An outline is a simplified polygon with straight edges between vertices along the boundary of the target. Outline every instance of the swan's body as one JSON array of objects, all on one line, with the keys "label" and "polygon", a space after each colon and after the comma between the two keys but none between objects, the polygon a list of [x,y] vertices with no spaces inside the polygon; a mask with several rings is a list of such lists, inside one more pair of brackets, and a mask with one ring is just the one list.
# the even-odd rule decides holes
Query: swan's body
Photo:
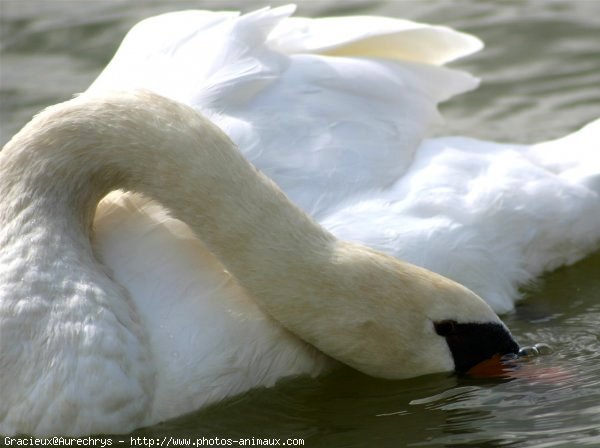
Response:
[{"label": "swan's body", "polygon": [[[468,289],[436,274],[357,245],[337,240],[292,204],[267,178],[259,174],[221,131],[190,108],[151,93],[121,93],[97,97],[86,95],[42,112],[7,144],[0,154],[0,248],[0,338],[3,344],[0,362],[0,429],[3,433],[72,434],[127,431],[177,415],[253,385],[270,384],[278,374],[317,373],[324,361],[299,342],[258,344],[247,337],[281,336],[282,330],[267,329],[245,335],[225,352],[230,359],[240,344],[269,372],[254,371],[240,379],[238,359],[215,360],[201,350],[210,341],[197,336],[219,337],[203,327],[200,331],[178,325],[177,350],[189,350],[189,359],[169,353],[156,337],[165,331],[153,303],[138,297],[136,302],[95,257],[90,245],[90,229],[98,201],[116,187],[141,192],[167,206],[176,217],[188,223],[261,308],[299,337],[333,357],[372,375],[395,378],[456,369],[462,372],[497,353],[516,353],[518,346],[490,307]],[[255,319],[256,312],[245,303],[225,310],[226,302],[214,312],[217,318],[224,311],[243,319]],[[180,313],[183,309],[180,301],[174,303],[167,292],[161,299]],[[188,306],[190,312],[207,312],[209,305]],[[197,327],[203,318],[194,314],[188,325]],[[216,340],[214,350],[219,350],[222,341]],[[252,361],[241,367],[253,369]],[[234,378],[226,378],[232,368]],[[192,296],[190,302],[203,300]]]},{"label": "swan's body", "polygon": [[[353,240],[445,275],[471,288],[499,312],[510,311],[519,297],[518,288],[543,272],[576,261],[597,248],[600,240],[600,149],[600,120],[564,139],[532,146],[495,144],[457,137],[422,140],[437,117],[436,103],[477,86],[476,78],[438,65],[481,49],[478,39],[446,28],[382,18],[358,17],[316,19],[288,18],[294,8],[283,7],[244,15],[190,11],[167,14],[143,21],[131,30],[113,60],[90,88],[91,92],[117,88],[147,88],[200,110],[229,135],[248,159],[275,181],[295,203],[318,220],[324,227],[341,238]],[[131,233],[121,233],[111,238],[125,242]],[[105,255],[118,264],[121,254],[112,256],[106,251]]]},{"label": "swan's body", "polygon": [[[446,29],[378,19],[348,18],[319,27],[318,22],[288,20],[289,7],[241,16],[231,13],[181,13],[151,19],[136,28],[90,91],[144,87],[199,109],[237,143],[246,157],[276,181],[296,203],[338,236],[347,236],[453,277],[483,295],[497,310],[508,310],[516,297],[516,286],[546,268],[574,260],[595,247],[599,239],[598,164],[590,143],[598,125],[569,138],[577,143],[579,154],[565,154],[560,144],[526,148],[487,144],[490,150],[473,157],[474,141],[458,140],[421,141],[436,116],[436,103],[477,85],[472,77],[436,65],[478,49],[478,40]],[[253,195],[234,174],[211,199],[229,191],[242,222],[251,227],[230,228],[230,219],[222,218],[218,234],[252,233],[252,247],[266,243],[270,254],[250,259],[242,276],[237,272],[235,259],[248,241],[234,243],[229,254],[197,225],[205,214],[196,204],[182,212],[169,203],[171,191],[141,189],[175,211],[175,217],[149,198],[116,192],[100,204],[94,223],[94,253],[107,269],[109,277],[100,277],[100,289],[79,290],[70,282],[56,281],[83,271],[71,268],[83,262],[97,287],[99,265],[86,245],[89,234],[78,232],[72,260],[63,251],[66,223],[60,208],[31,208],[31,220],[20,214],[20,223],[3,226],[0,313],[0,432],[57,433],[121,432],[185,413],[222,398],[293,374],[319,374],[332,360],[302,340],[308,341],[331,356],[372,374],[393,378],[448,369],[456,362],[431,327],[431,321],[450,319],[466,322],[499,322],[490,310],[463,289],[443,280],[444,290],[456,291],[461,298],[453,305],[447,296],[439,309],[416,268],[406,268],[421,292],[404,301],[408,288],[390,294],[377,306],[370,292],[387,289],[387,274],[359,275],[339,258],[336,272],[352,284],[352,306],[322,299],[345,282],[325,280],[311,306],[305,278],[316,279],[324,269],[318,253],[330,262],[335,239],[306,219],[305,225],[268,228],[269,238],[256,238],[249,215],[256,202],[237,197],[239,191]],[[407,355],[389,334],[397,325],[408,340],[420,341],[419,353]],[[276,243],[277,230],[313,236],[297,246]],[[315,272],[284,268],[306,252]],[[25,203],[21,193],[8,202],[2,197],[0,216]],[[138,148],[131,152],[131,164],[155,170]],[[567,210],[562,226],[574,221],[579,227],[553,233],[557,214]],[[551,218],[528,207],[544,198],[552,204]],[[270,273],[255,290],[245,282],[263,270]],[[157,145],[162,135],[131,134]],[[367,252],[349,250],[357,267]],[[410,309],[428,315],[426,321],[407,317]],[[183,177],[187,164],[164,170]],[[92,199],[86,216],[75,216],[77,223],[91,220]],[[82,292],[83,302],[71,300],[66,292]],[[195,234],[200,234],[218,259],[206,249]],[[507,242],[506,227],[514,228],[514,238]],[[285,292],[267,291],[269,285],[280,285]],[[515,158],[522,162],[518,171],[510,169]],[[369,296],[365,309],[356,295]],[[200,188],[188,179],[180,187]],[[31,281],[22,281],[24,271],[32,273]],[[49,293],[45,299],[19,299]],[[385,266],[398,262],[381,256]],[[99,117],[85,114],[90,125]],[[355,341],[372,341],[362,348]],[[508,200],[511,194],[523,202]]]}]

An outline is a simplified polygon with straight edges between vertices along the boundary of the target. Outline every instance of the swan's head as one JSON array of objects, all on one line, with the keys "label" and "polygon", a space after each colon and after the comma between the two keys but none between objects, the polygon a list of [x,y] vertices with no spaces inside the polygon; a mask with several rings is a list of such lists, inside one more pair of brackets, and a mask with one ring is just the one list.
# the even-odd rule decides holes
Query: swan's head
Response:
[{"label": "swan's head", "polygon": [[478,364],[496,356],[518,352],[519,347],[504,324],[492,309],[476,294],[459,284],[429,271],[363,247],[342,243],[336,252],[334,265],[339,283],[329,286],[329,293],[335,296],[322,298],[338,303],[335,321],[328,334],[323,327],[323,333],[331,335],[326,342],[329,346],[321,348],[329,354],[361,371],[374,376],[389,378],[403,378],[438,372],[451,371],[465,373]]}]

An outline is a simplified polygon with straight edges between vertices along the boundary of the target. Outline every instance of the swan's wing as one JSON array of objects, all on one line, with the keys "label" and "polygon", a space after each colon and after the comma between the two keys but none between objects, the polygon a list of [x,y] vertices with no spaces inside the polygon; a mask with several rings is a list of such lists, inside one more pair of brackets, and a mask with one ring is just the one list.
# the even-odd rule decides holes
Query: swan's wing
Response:
[{"label": "swan's wing", "polygon": [[574,134],[551,141],[531,146],[527,153],[532,162],[541,166],[567,181],[584,185],[590,189],[600,194],[600,119],[596,119]]},{"label": "swan's wing", "polygon": [[438,117],[436,106],[438,102],[475,87],[478,82],[468,74],[434,65],[476,50],[480,45],[476,39],[445,28],[392,19],[361,17],[338,19],[289,19],[294,7],[271,8],[244,15],[190,11],[162,15],[141,22],[130,31],[114,58],[90,89],[143,87],[196,107],[218,124],[239,146],[248,158],[281,186],[296,203],[318,217],[340,201],[365,191],[389,186],[405,171],[418,144]]},{"label": "swan's wing", "polygon": [[441,65],[480,50],[483,43],[475,37],[446,27],[429,25],[406,20],[372,16],[349,16],[312,19],[292,17],[281,22],[269,36],[269,45],[284,53],[314,53],[341,56],[375,58],[408,61],[436,65]]},{"label": "swan's wing", "polygon": [[519,296],[518,287],[540,275],[544,271],[575,262],[599,246],[600,236],[600,120],[569,136],[552,142],[531,146],[500,144],[458,137],[427,140],[421,145],[409,170],[394,186],[382,194],[368,196],[332,214],[321,223],[340,238],[358,241],[452,278],[469,287],[481,296],[499,313],[511,310]]}]

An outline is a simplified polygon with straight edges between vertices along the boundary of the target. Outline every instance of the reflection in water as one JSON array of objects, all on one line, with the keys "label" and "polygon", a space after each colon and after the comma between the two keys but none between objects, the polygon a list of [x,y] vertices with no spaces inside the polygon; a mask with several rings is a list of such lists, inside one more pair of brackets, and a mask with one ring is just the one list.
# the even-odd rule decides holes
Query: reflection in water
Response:
[{"label": "reflection in water", "polygon": [[[276,388],[256,390],[205,410],[134,433],[141,436],[303,438],[309,447],[479,446],[553,446],[600,445],[600,276],[600,253],[574,266],[556,271],[525,291],[526,299],[505,320],[522,346],[543,342],[553,347],[554,353],[522,361],[516,374],[504,379],[483,379],[436,375],[402,381],[375,380],[343,367],[319,379],[300,378],[282,381]],[[483,52],[457,64],[483,78],[481,89],[443,106],[447,122],[445,132],[509,141],[540,141],[568,133],[600,115],[600,71],[598,53],[600,1],[506,2],[474,0],[458,4],[442,2],[393,2],[339,1],[301,2],[301,14],[313,15],[350,12],[387,14],[454,26],[482,37],[488,46]],[[1,145],[41,107],[67,99],[75,92],[84,90],[107,63],[127,29],[142,17],[174,9],[211,7],[239,9],[240,1],[207,2],[192,0],[180,2],[147,1],[143,4],[119,0],[80,3],[2,0],[2,63],[0,67],[0,141]],[[246,11],[266,2],[248,1],[242,5]]]}]

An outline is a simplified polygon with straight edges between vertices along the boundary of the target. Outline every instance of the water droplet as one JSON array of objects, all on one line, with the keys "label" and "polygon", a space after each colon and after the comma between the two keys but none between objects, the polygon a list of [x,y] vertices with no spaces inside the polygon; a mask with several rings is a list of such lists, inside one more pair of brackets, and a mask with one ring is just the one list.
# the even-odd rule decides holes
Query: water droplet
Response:
[{"label": "water droplet", "polygon": [[529,357],[536,356],[540,355],[538,349],[534,346],[524,346],[522,347],[521,347],[518,353],[519,356],[524,356]]},{"label": "water droplet", "polygon": [[540,355],[548,355],[554,352],[553,348],[547,344],[543,343],[538,343],[533,346],[535,347]]}]

